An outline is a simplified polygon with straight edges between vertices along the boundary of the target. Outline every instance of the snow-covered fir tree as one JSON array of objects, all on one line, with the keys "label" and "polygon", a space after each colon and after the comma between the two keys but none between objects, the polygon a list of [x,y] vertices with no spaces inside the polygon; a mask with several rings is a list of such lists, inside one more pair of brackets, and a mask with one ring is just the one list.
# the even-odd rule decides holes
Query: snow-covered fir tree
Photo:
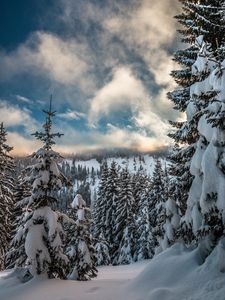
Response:
[{"label": "snow-covered fir tree", "polygon": [[[177,51],[174,56],[174,60],[181,66],[180,70],[173,71],[172,75],[178,86],[176,90],[168,94],[169,98],[175,104],[174,108],[182,112],[187,111],[187,120],[183,122],[170,122],[174,127],[175,131],[169,135],[176,143],[183,146],[176,149],[175,153],[170,156],[173,166],[171,175],[176,176],[177,179],[172,182],[175,186],[171,189],[175,190],[176,185],[179,185],[183,201],[177,205],[184,211],[191,185],[194,178],[190,171],[191,164],[191,160],[194,154],[199,137],[198,124],[202,111],[206,106],[209,100],[214,97],[214,90],[209,90],[200,92],[199,86],[204,84],[210,72],[210,67],[208,66],[200,71],[193,72],[193,66],[199,54],[199,50],[202,46],[200,36],[204,35],[205,39],[210,47],[210,51],[214,52],[222,40],[223,34],[223,28],[221,28],[221,13],[220,8],[223,1],[207,0],[202,0],[198,1],[192,0],[185,1],[181,0],[183,11],[176,17],[183,28],[178,30],[182,36],[181,40],[189,45],[187,49]],[[191,222],[185,222],[183,217],[182,220],[182,234],[189,243],[196,242],[196,240],[192,233],[192,226]],[[196,213],[200,215],[200,207],[196,207]],[[202,50],[201,56],[207,50]]]},{"label": "snow-covered fir tree", "polygon": [[191,97],[195,99],[196,94],[204,95],[214,91],[216,95],[207,99],[205,106],[198,123],[199,138],[196,145],[196,149],[191,162],[191,172],[194,178],[190,191],[187,204],[187,209],[185,217],[192,225],[192,231],[194,235],[207,254],[211,252],[212,248],[216,245],[223,234],[224,228],[224,206],[223,201],[225,194],[224,184],[225,180],[223,167],[224,151],[224,103],[224,83],[223,60],[225,56],[223,55],[213,57],[214,53],[209,51],[213,48],[204,42],[204,37],[200,36],[198,40],[201,45],[198,56],[192,70],[194,74],[208,71],[208,77],[200,84],[195,84],[191,91]]},{"label": "snow-covered fir tree", "polygon": [[149,213],[150,215],[150,219],[152,230],[153,235],[156,241],[157,246],[154,252],[158,253],[167,248],[167,245],[165,245],[164,240],[164,235],[165,231],[164,226],[166,219],[166,210],[165,205],[166,199],[166,195],[165,190],[166,192],[165,183],[165,173],[162,167],[161,161],[157,158],[156,161],[155,166],[152,178],[152,187],[149,196],[151,200]]},{"label": "snow-covered fir tree", "polygon": [[156,242],[152,232],[152,224],[150,218],[150,203],[151,199],[149,197],[150,190],[150,186],[146,186],[144,190],[140,201],[140,205],[138,213],[136,217],[135,234],[135,242],[136,240],[135,247],[134,260],[137,261],[145,259],[148,259],[153,257],[155,248],[156,246]]},{"label": "snow-covered fir tree", "polygon": [[90,233],[90,229],[91,221],[87,216],[88,209],[85,202],[80,194],[77,194],[72,203],[72,208],[76,210],[76,216],[77,214],[76,223],[69,228],[69,236],[67,252],[70,260],[69,273],[68,278],[75,280],[85,281],[97,276],[96,261],[96,256],[93,239]]},{"label": "snow-covered fir tree", "polygon": [[164,230],[164,235],[163,239],[164,249],[170,246],[180,239],[180,235],[177,233],[179,232],[180,220],[179,205],[178,207],[176,196],[179,200],[179,192],[173,188],[177,185],[173,182],[174,178],[169,178],[166,172],[165,177],[165,182],[164,184],[166,192],[165,195],[166,202],[165,203],[165,222],[163,226]]},{"label": "snow-covered fir tree", "polygon": [[99,184],[97,198],[93,206],[93,227],[92,231],[95,239],[95,245],[97,260],[97,265],[108,265],[111,261],[111,260],[109,253],[110,244],[107,242],[105,238],[106,232],[106,224],[107,208],[108,206],[106,197],[107,193],[108,172],[109,172],[108,168],[107,161],[104,161],[101,167],[102,172],[101,173],[101,178]]},{"label": "snow-covered fir tree", "polygon": [[107,193],[107,186],[109,170],[108,169],[107,161],[106,161],[102,163],[101,170],[102,168],[101,176],[98,188],[97,198],[93,205],[93,234],[96,238],[100,237],[104,239],[106,230],[106,220],[107,210],[108,206],[106,197]]},{"label": "snow-covered fir tree", "polygon": [[26,264],[30,273],[34,276],[41,274],[46,274],[49,278],[56,277],[65,278],[66,274],[66,267],[68,263],[68,259],[64,252],[64,232],[62,227],[60,214],[52,210],[51,204],[56,201],[55,192],[61,189],[66,180],[64,176],[59,170],[57,162],[61,157],[58,153],[52,150],[52,146],[55,144],[54,137],[61,137],[61,133],[52,133],[52,118],[56,115],[50,106],[49,110],[43,111],[46,115],[46,120],[43,126],[43,132],[36,132],[32,135],[43,142],[43,147],[32,154],[33,165],[29,166],[29,177],[28,181],[31,186],[31,194],[28,202],[27,209],[28,213],[25,219],[22,233],[26,255]]},{"label": "snow-covered fir tree", "polygon": [[13,200],[14,202],[13,196],[13,192],[14,184],[12,176],[14,169],[14,163],[12,158],[9,153],[13,148],[7,145],[7,133],[4,127],[3,122],[0,125],[0,234],[1,232],[0,239],[0,270],[3,270],[5,267],[5,254],[8,249],[11,235],[12,225],[12,214]]},{"label": "snow-covered fir tree", "polygon": [[96,258],[96,265],[98,266],[105,265],[109,265],[111,262],[111,260],[109,252],[109,245],[102,235],[101,233],[99,237],[94,239],[95,244]]},{"label": "snow-covered fir tree", "polygon": [[133,198],[131,181],[131,177],[128,171],[127,167],[121,172],[120,181],[120,191],[116,207],[115,208],[116,212],[115,213],[116,218],[115,221],[115,226],[113,231],[114,233],[114,241],[115,251],[113,259],[113,264],[124,264],[131,263],[133,260],[135,240],[134,241],[135,225],[135,221],[133,209],[134,209],[134,203],[135,199]]},{"label": "snow-covered fir tree", "polygon": [[10,246],[6,256],[6,263],[8,268],[16,267],[21,267],[25,265],[26,258],[27,258],[25,250],[25,242],[23,233],[24,227],[24,223],[28,214],[28,212],[26,208],[28,204],[31,193],[31,189],[27,175],[26,169],[23,169],[20,174],[18,178],[16,186],[14,192],[14,207],[12,215],[13,216],[12,229]]},{"label": "snow-covered fir tree", "polygon": [[132,189],[132,193],[135,200],[134,207],[133,209],[136,216],[138,212],[142,201],[142,199],[143,193],[148,185],[149,185],[149,178],[146,174],[141,165],[140,167],[135,174],[133,174],[131,179]]},{"label": "snow-covered fir tree", "polygon": [[[183,35],[183,41],[188,42],[194,51],[194,56],[189,60],[183,56],[181,60],[181,53],[186,55],[187,51],[179,52],[175,59],[183,65],[188,64],[188,88],[184,101],[184,87],[181,91],[176,91],[168,95],[176,104],[175,108],[186,112],[187,120],[184,124],[174,124],[178,128],[177,132],[171,135],[178,144],[185,143],[189,145],[185,145],[177,151],[173,162],[175,166],[172,171],[175,176],[174,185],[183,186],[186,188],[180,191],[182,196],[184,191],[186,202],[186,206],[182,220],[183,228],[186,227],[184,236],[186,243],[200,245],[205,255],[211,252],[212,248],[216,245],[223,235],[224,228],[222,199],[224,199],[224,180],[223,163],[224,141],[224,109],[223,105],[224,97],[223,79],[224,43],[224,31],[225,27],[224,16],[224,1],[204,0],[199,1],[182,1],[183,7],[183,13],[178,16],[178,20],[185,28],[180,31]],[[192,180],[186,180],[187,185],[180,180],[182,177],[187,179],[184,172],[191,174]],[[177,81],[177,71],[172,74],[180,86],[185,87],[179,77]],[[180,165],[180,172],[178,172],[179,166],[179,161],[186,163]]]},{"label": "snow-covered fir tree", "polygon": [[115,233],[114,235],[116,221],[118,200],[119,192],[119,176],[117,168],[117,165],[115,161],[112,161],[111,165],[109,169],[108,176],[106,194],[106,212],[105,227],[105,231],[104,235],[105,239],[109,244],[110,248],[110,255],[111,259],[114,259],[114,256],[116,251],[115,238]]}]

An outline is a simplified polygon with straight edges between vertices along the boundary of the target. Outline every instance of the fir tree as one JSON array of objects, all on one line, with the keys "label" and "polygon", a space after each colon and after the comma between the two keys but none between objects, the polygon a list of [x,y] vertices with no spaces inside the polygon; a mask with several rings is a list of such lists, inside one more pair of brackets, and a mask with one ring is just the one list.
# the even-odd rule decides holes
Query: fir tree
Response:
[{"label": "fir tree", "polygon": [[[216,92],[214,97],[210,97],[206,103],[207,107],[202,112],[198,125],[199,138],[196,144],[196,149],[192,159],[190,170],[194,177],[194,180],[190,189],[187,205],[187,210],[185,215],[186,221],[192,224],[192,231],[195,238],[204,250],[205,254],[209,253],[223,235],[224,225],[223,208],[222,199],[224,199],[225,193],[223,188],[224,176],[223,168],[221,168],[223,158],[224,146],[224,117],[224,105],[220,102],[224,102],[223,79],[223,68],[221,64],[222,57],[211,59],[214,53],[210,52],[211,47],[204,42],[203,37],[201,37],[201,45],[198,57],[193,67],[193,73],[197,74],[205,70],[209,73],[203,84],[197,84],[190,96],[194,98],[196,89],[204,96],[209,91]],[[208,174],[214,174],[211,176]]]},{"label": "fir tree", "polygon": [[117,209],[119,192],[119,178],[118,173],[117,166],[115,161],[112,161],[109,171],[108,176],[107,182],[106,197],[106,211],[104,236],[107,242],[109,243],[110,247],[110,256],[112,260],[114,256],[116,249],[114,231],[115,233],[115,225],[117,213]]},{"label": "fir tree", "polygon": [[12,174],[14,169],[14,165],[12,157],[9,154],[13,148],[6,144],[7,140],[7,133],[2,122],[0,128],[0,230],[1,234],[0,241],[0,270],[3,270],[5,267],[5,254],[8,249],[11,235],[12,225],[12,219],[13,195],[13,181]]},{"label": "fir tree", "polygon": [[63,246],[64,232],[62,228],[60,214],[52,210],[51,205],[57,200],[54,196],[56,191],[60,190],[66,182],[64,175],[58,170],[57,161],[62,158],[58,153],[52,150],[52,146],[55,144],[54,137],[61,137],[62,134],[58,133],[52,133],[52,119],[55,115],[55,112],[51,108],[51,101],[49,111],[43,111],[46,115],[46,121],[43,126],[44,130],[43,132],[37,132],[33,134],[37,139],[43,141],[43,147],[32,154],[32,159],[34,160],[34,164],[29,167],[29,183],[31,186],[31,195],[27,207],[29,212],[25,219],[25,221],[22,232],[27,259],[26,258],[26,263],[31,274],[34,276],[41,274],[47,274],[49,278],[56,277],[65,278],[66,274],[66,267],[68,263],[68,259],[63,252]]},{"label": "fir tree", "polygon": [[95,249],[93,244],[94,242],[92,237],[90,234],[90,226],[91,220],[87,216],[87,212],[86,203],[80,194],[77,194],[72,203],[72,207],[76,210],[77,217],[76,221],[76,225],[72,225],[70,228],[70,233],[68,249],[68,255],[70,259],[69,275],[68,278],[76,280],[85,281],[97,276],[96,261],[96,256]]},{"label": "fir tree", "polygon": [[135,245],[134,236],[135,229],[133,208],[134,204],[134,200],[132,192],[131,179],[127,167],[121,172],[120,192],[115,210],[116,210],[115,214],[116,218],[115,220],[114,235],[114,242],[116,250],[114,254],[113,261],[114,264],[124,264],[133,262],[134,248],[134,243]]},{"label": "fir tree", "polygon": [[137,261],[152,258],[154,254],[154,252],[156,245],[155,240],[153,236],[151,224],[150,220],[149,207],[149,198],[145,196],[147,195],[144,193],[141,203],[141,204],[136,220],[136,242],[135,247],[134,260]]},{"label": "fir tree", "polygon": [[97,198],[94,204],[93,209],[93,218],[94,222],[93,227],[93,231],[94,237],[99,238],[101,235],[103,239],[104,237],[105,239],[106,228],[107,204],[108,206],[106,197],[107,193],[107,188],[108,174],[109,172],[107,162],[105,161],[102,166],[101,169],[102,169],[101,176],[98,188]]},{"label": "fir tree", "polygon": [[[183,36],[183,41],[190,44],[190,49],[194,49],[192,59],[188,60],[188,51],[179,52],[175,58],[182,66],[188,66],[188,70],[180,70],[180,74],[187,74],[185,82],[177,71],[172,73],[176,81],[183,89],[169,94],[169,98],[173,100],[176,108],[182,111],[186,111],[187,119],[186,123],[172,123],[178,130],[171,135],[178,144],[185,144],[172,156],[173,164],[171,169],[175,179],[172,185],[172,190],[175,191],[175,185],[181,186],[181,196],[177,193],[179,199],[178,212],[181,208],[183,215],[182,220],[186,244],[200,245],[205,255],[210,252],[223,235],[223,205],[221,205],[224,194],[223,184],[224,180],[223,165],[222,161],[224,145],[224,110],[222,102],[224,101],[223,77],[224,47],[224,31],[225,27],[224,16],[224,1],[208,0],[198,1],[181,1],[183,5],[183,11],[177,18],[184,28],[180,31]],[[186,205],[181,205],[180,199],[184,194]],[[186,184],[182,179],[186,179]]]},{"label": "fir tree", "polygon": [[99,266],[104,265],[108,265],[111,263],[111,259],[109,253],[109,245],[102,235],[101,233],[99,237],[100,238],[95,238],[95,242],[96,260],[96,265]]},{"label": "fir tree", "polygon": [[[186,111],[187,115],[187,120],[183,122],[171,122],[172,126],[174,127],[175,131],[169,135],[178,144],[182,146],[169,156],[172,162],[171,175],[175,176],[177,180],[170,182],[175,185],[170,190],[175,190],[178,184],[182,195],[182,203],[177,203],[184,210],[188,199],[188,195],[194,178],[190,171],[191,161],[194,154],[199,137],[198,127],[198,123],[203,111],[210,100],[214,98],[215,94],[214,90],[201,90],[200,85],[203,86],[207,80],[210,70],[209,64],[202,69],[194,70],[196,67],[196,58],[204,60],[204,52],[212,51],[214,54],[218,45],[222,40],[224,28],[220,26],[221,24],[221,11],[217,9],[221,6],[222,1],[206,0],[190,0],[186,1],[180,0],[183,10],[176,18],[183,28],[179,30],[182,42],[189,44],[187,49],[177,51],[174,56],[174,60],[181,66],[181,69],[172,72],[172,76],[178,85],[178,89],[168,94],[169,99],[173,101],[175,105],[174,108],[182,112]],[[182,217],[182,230],[186,241],[192,242],[194,238],[192,234],[192,222],[186,218],[187,222]],[[202,40],[203,34],[208,46],[203,45]],[[200,206],[196,207],[196,213],[200,214]],[[201,55],[199,57],[199,51],[201,51]]]},{"label": "fir tree", "polygon": [[179,195],[177,190],[174,190],[174,186],[176,186],[176,183],[170,181],[177,180],[172,178],[169,179],[169,178],[166,172],[165,177],[165,188],[167,191],[165,195],[166,202],[165,203],[165,222],[163,227],[164,229],[164,235],[163,239],[164,249],[172,245],[177,240],[181,237],[178,235],[180,223],[180,219],[179,208],[177,204],[177,197],[179,200]]},{"label": "fir tree", "polygon": [[21,267],[25,265],[26,258],[25,245],[25,239],[24,241],[25,236],[22,234],[24,229],[24,223],[28,212],[26,208],[28,204],[31,193],[31,188],[28,181],[26,169],[21,170],[21,175],[19,175],[17,184],[14,193],[14,203],[12,228],[10,248],[7,253],[6,260],[7,267],[10,268],[17,266],[17,267]]},{"label": "fir tree", "polygon": [[164,226],[166,218],[166,213],[165,206],[166,198],[165,191],[166,191],[164,179],[164,172],[162,168],[161,161],[157,158],[153,174],[152,181],[152,188],[149,196],[150,196],[151,201],[150,212],[150,221],[152,226],[152,230],[154,237],[157,242],[158,247],[156,249],[156,253],[158,253],[165,249],[166,247],[163,242],[164,232],[165,234],[164,227]]}]

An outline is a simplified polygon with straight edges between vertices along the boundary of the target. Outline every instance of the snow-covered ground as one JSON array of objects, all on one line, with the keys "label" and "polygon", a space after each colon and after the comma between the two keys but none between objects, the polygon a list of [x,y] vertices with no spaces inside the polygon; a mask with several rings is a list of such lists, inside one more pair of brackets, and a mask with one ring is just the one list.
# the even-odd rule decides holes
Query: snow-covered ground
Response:
[{"label": "snow-covered ground", "polygon": [[0,300],[102,300],[121,299],[121,292],[126,287],[127,283],[141,272],[145,268],[148,261],[143,261],[131,265],[99,267],[98,277],[90,281],[82,282],[64,280],[51,280],[41,277],[37,279],[34,279],[27,283],[21,284],[18,279],[9,272],[4,272],[0,273]]},{"label": "snow-covered ground", "polygon": [[111,266],[99,268],[99,274],[97,278],[91,281],[85,282],[54,280],[48,280],[42,277],[34,279],[27,283],[21,284],[15,276],[10,276],[10,272],[2,272],[0,279],[0,300],[100,300],[201,300],[224,300],[225,296],[225,280],[224,273],[220,272],[217,259],[218,253],[221,249],[218,246],[207,259],[203,265],[198,248],[192,251],[188,250],[182,245],[177,244],[149,261],[139,262],[131,265],[119,266]]}]

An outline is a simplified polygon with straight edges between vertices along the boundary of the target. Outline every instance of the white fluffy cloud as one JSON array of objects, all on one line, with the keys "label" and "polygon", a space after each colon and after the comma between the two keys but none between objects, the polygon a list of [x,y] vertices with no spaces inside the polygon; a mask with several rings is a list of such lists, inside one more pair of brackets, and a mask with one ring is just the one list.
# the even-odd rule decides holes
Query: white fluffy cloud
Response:
[{"label": "white fluffy cloud", "polygon": [[[71,141],[69,145],[63,143],[56,145],[55,149],[60,152],[69,154],[84,151],[88,151],[102,149],[122,148],[143,151],[155,151],[165,147],[167,145],[164,140],[160,140],[153,136],[151,137],[140,131],[133,131],[132,129],[124,128],[120,128],[115,126],[111,124],[108,124],[106,133],[102,133],[96,130],[90,132],[85,134],[78,132],[71,128],[67,128],[66,132],[69,134]],[[74,140],[74,144],[71,142]]]},{"label": "white fluffy cloud", "polygon": [[94,97],[90,102],[89,121],[90,125],[97,123],[99,119],[102,115],[106,116],[114,112],[130,106],[134,108],[139,106],[139,104],[146,96],[146,92],[141,82],[134,77],[131,71],[128,67],[120,67],[115,69],[113,73],[112,80],[109,82],[99,90],[96,93]]},{"label": "white fluffy cloud", "polygon": [[59,113],[57,116],[63,119],[68,120],[80,120],[82,118],[86,118],[86,114],[84,113],[69,109],[64,113]]},{"label": "white fluffy cloud", "polygon": [[157,1],[142,0],[137,7],[127,13],[111,17],[105,20],[105,26],[108,30],[121,38],[130,48],[135,50],[145,61],[149,67],[150,71],[154,73],[156,84],[168,84],[171,80],[169,73],[174,65],[166,48],[173,43],[176,32],[175,27],[176,29],[175,21],[172,17],[176,10],[174,0],[155,0]]},{"label": "white fluffy cloud", "polygon": [[5,71],[0,77],[0,80],[6,80],[15,75],[25,72],[33,74],[38,74],[45,76],[58,83],[66,85],[79,85],[80,88],[85,90],[88,89],[92,90],[95,87],[94,78],[89,76],[89,70],[90,66],[89,57],[85,44],[80,43],[73,39],[65,40],[51,33],[37,32],[32,34],[28,40],[17,48],[14,52],[8,53],[0,53],[0,63]]},{"label": "white fluffy cloud", "polygon": [[3,100],[0,100],[0,121],[4,123],[6,127],[18,126],[22,126],[23,127],[29,132],[36,129],[38,125],[37,121],[36,121],[32,118],[31,113],[28,109],[24,108],[19,108],[18,106],[9,104],[9,103]]},{"label": "white fluffy cloud", "polygon": [[9,130],[8,132],[7,139],[7,143],[11,146],[13,147],[12,154],[19,156],[28,155],[29,155],[38,149],[41,145],[38,141],[31,138],[24,137],[23,135],[16,132],[13,132]]},{"label": "white fluffy cloud", "polygon": [[[129,107],[133,113],[133,120],[138,129],[150,134],[158,138],[163,142],[167,142],[168,123],[161,118],[156,109],[152,100],[148,97],[148,93],[140,80],[135,77],[131,70],[127,67],[120,67],[114,71],[112,80],[97,92],[93,100],[92,99],[89,115],[89,121],[90,125],[95,125],[102,116],[106,117],[114,112],[120,111]],[[120,131],[124,133],[124,130]]]}]

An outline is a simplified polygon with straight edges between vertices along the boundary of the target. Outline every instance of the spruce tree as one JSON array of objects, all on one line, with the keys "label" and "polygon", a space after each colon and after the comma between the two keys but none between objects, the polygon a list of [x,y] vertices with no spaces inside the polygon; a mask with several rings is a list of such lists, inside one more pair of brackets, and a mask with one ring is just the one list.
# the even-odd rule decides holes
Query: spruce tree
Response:
[{"label": "spruce tree", "polygon": [[93,230],[94,236],[98,238],[101,235],[105,236],[105,224],[107,202],[106,201],[107,188],[108,172],[108,166],[106,161],[102,164],[101,168],[102,172],[101,173],[101,177],[99,182],[98,189],[97,198],[93,206],[93,212],[94,228]]},{"label": "spruce tree", "polygon": [[46,115],[46,120],[43,126],[43,132],[36,132],[32,135],[43,142],[43,147],[32,154],[33,165],[29,166],[29,183],[31,186],[31,194],[27,205],[28,213],[25,219],[22,232],[27,259],[26,264],[30,273],[34,276],[41,274],[45,274],[50,278],[54,277],[65,278],[66,274],[66,267],[68,263],[68,259],[64,253],[63,245],[64,233],[62,227],[60,214],[52,210],[51,205],[56,201],[55,192],[61,189],[66,180],[64,176],[59,170],[56,162],[62,158],[58,153],[52,150],[52,147],[55,143],[54,139],[63,135],[59,133],[52,133],[52,118],[56,115],[50,106],[49,110],[43,111]]},{"label": "spruce tree", "polygon": [[172,181],[177,179],[170,178],[170,180],[167,174],[165,176],[165,183],[166,187],[164,188],[168,189],[166,194],[165,195],[166,202],[165,203],[165,222],[163,227],[164,229],[164,235],[163,239],[164,249],[170,246],[176,242],[180,237],[178,233],[180,228],[180,219],[179,208],[177,202],[177,197],[179,196],[178,191],[173,189],[176,184],[176,183],[172,182]]},{"label": "spruce tree", "polygon": [[[170,122],[175,130],[169,136],[174,139],[175,143],[181,145],[170,157],[172,163],[171,174],[178,179],[171,182],[175,186],[170,188],[175,190],[177,184],[181,188],[182,202],[178,204],[184,211],[188,196],[194,177],[190,170],[192,157],[193,157],[199,137],[198,127],[198,123],[203,111],[206,107],[208,102],[216,95],[213,90],[201,90],[210,73],[210,67],[205,65],[203,69],[193,70],[196,66],[196,58],[200,59],[199,54],[200,49],[202,53],[200,56],[204,56],[207,51],[216,52],[216,49],[221,42],[223,38],[224,27],[221,27],[221,11],[217,8],[221,7],[222,1],[210,0],[187,0],[189,1],[180,0],[183,9],[181,14],[177,15],[176,17],[182,28],[178,30],[181,35],[181,41],[188,44],[188,48],[175,52],[174,59],[182,68],[172,72],[172,76],[178,85],[176,90],[168,94],[169,99],[175,103],[174,109],[187,113],[187,120],[183,122]],[[185,240],[191,243],[196,241],[192,233],[192,221],[187,218],[182,218],[182,229]],[[209,46],[203,49],[202,36]],[[199,205],[195,207],[197,214],[201,214]]]},{"label": "spruce tree", "polygon": [[25,170],[24,168],[18,178],[17,184],[14,191],[14,200],[13,219],[12,226],[11,241],[9,249],[6,256],[6,264],[8,268],[17,267],[21,267],[25,265],[26,257],[25,246],[25,242],[23,233],[24,227],[24,223],[28,212],[26,208],[28,204],[31,193],[31,188],[27,176],[26,168]]},{"label": "spruce tree", "polygon": [[[187,59],[189,52],[185,50],[177,53],[174,58],[183,66],[187,66],[185,70],[171,73],[182,89],[168,94],[175,104],[175,108],[186,112],[187,118],[186,123],[172,123],[178,130],[170,136],[181,146],[172,157],[172,163],[171,174],[176,176],[171,189],[175,191],[175,185],[181,187],[181,195],[177,193],[179,200],[178,210],[181,209],[183,214],[182,225],[186,243],[200,245],[203,250],[204,254],[209,253],[216,244],[223,234],[223,212],[222,197],[224,200],[224,191],[223,187],[224,177],[222,163],[224,144],[223,132],[224,128],[224,110],[222,102],[224,101],[223,83],[224,39],[224,1],[209,0],[181,1],[183,5],[183,11],[177,18],[184,28],[180,31],[183,36],[182,40],[190,45],[190,49],[195,49],[191,60]],[[182,74],[186,73],[186,83],[178,73]],[[180,200],[184,194],[183,206]],[[186,183],[182,180],[186,178]]]},{"label": "spruce tree", "polygon": [[114,237],[115,251],[113,259],[113,264],[124,264],[133,262],[134,249],[135,241],[134,242],[135,222],[133,209],[134,205],[134,200],[132,192],[131,179],[129,174],[127,166],[121,173],[120,180],[120,191],[116,207],[115,208],[116,212],[115,213],[116,217],[115,222],[114,233]]},{"label": "spruce tree", "polygon": [[98,188],[98,192],[96,201],[94,202],[93,209],[93,230],[92,230],[96,243],[95,245],[97,258],[97,264],[100,265],[105,264],[109,264],[111,260],[110,258],[109,251],[109,246],[110,248],[109,242],[107,242],[105,237],[106,235],[106,219],[108,206],[107,201],[107,197],[106,199],[108,184],[107,186],[109,170],[108,169],[107,161],[104,161],[101,167],[102,173],[101,171],[101,176]]},{"label": "spruce tree", "polygon": [[114,231],[115,233],[115,228],[117,213],[117,207],[119,199],[118,197],[120,192],[119,187],[119,178],[116,161],[112,161],[111,165],[109,169],[108,177],[106,185],[107,185],[106,192],[106,209],[104,237],[107,242],[109,243],[110,247],[110,255],[111,259],[113,259],[116,251],[115,238]]},{"label": "spruce tree", "polygon": [[141,204],[136,220],[136,237],[135,241],[136,241],[135,247],[134,260],[137,261],[152,258],[154,254],[154,252],[156,245],[152,230],[150,219],[149,208],[149,198],[144,194],[142,199]]},{"label": "spruce tree", "polygon": [[109,252],[109,245],[102,235],[101,233],[99,237],[94,239],[95,244],[96,258],[96,265],[98,266],[105,265],[109,265],[111,262],[111,260]]},{"label": "spruce tree", "polygon": [[165,192],[166,190],[164,182],[164,176],[165,176],[161,163],[160,159],[156,159],[155,166],[152,178],[152,186],[150,194],[151,203],[150,206],[150,220],[154,237],[155,238],[157,247],[156,246],[155,252],[158,253],[165,249],[166,247],[163,242],[164,241],[163,239],[165,231],[164,226],[166,218],[166,212],[165,205],[166,199]]},{"label": "spruce tree", "polygon": [[88,217],[88,209],[85,202],[80,194],[77,194],[72,203],[72,208],[76,210],[76,224],[70,225],[69,233],[68,250],[67,248],[68,255],[70,259],[69,272],[68,278],[75,280],[85,281],[97,276],[96,261],[96,254],[94,246],[94,242],[92,237],[90,233],[90,227],[91,221]]},{"label": "spruce tree", "polygon": [[[223,200],[225,195],[224,188],[224,180],[225,180],[223,167],[224,137],[224,107],[223,103],[224,99],[223,75],[223,60],[225,56],[213,57],[214,53],[219,53],[219,51],[211,52],[212,47],[204,42],[204,37],[201,37],[201,45],[198,57],[193,67],[194,74],[207,70],[209,73],[203,84],[197,84],[198,92],[205,96],[208,90],[215,93],[214,97],[208,98],[206,102],[207,107],[203,110],[200,118],[198,124],[199,139],[196,145],[196,149],[192,159],[190,171],[195,176],[190,190],[187,204],[186,219],[192,223],[192,231],[199,245],[200,244],[206,255],[211,252],[212,248],[216,245],[223,234],[224,228],[224,216]],[[195,94],[191,93],[191,97],[194,98]]]},{"label": "spruce tree", "polygon": [[7,133],[2,122],[0,128],[0,230],[1,234],[0,241],[0,270],[3,270],[5,267],[5,254],[8,249],[11,235],[12,225],[12,214],[13,200],[14,202],[13,195],[13,190],[14,184],[12,176],[14,169],[14,165],[13,158],[9,154],[13,148],[6,144],[7,140]]}]

